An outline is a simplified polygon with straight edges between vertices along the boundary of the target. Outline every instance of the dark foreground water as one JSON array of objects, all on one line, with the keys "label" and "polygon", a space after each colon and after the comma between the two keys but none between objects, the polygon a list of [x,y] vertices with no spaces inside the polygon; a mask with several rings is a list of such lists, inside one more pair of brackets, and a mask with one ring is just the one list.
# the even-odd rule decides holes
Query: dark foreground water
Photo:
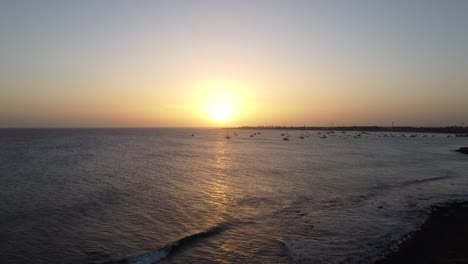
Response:
[{"label": "dark foreground water", "polygon": [[62,130],[0,130],[0,263],[157,263],[369,263],[394,244],[406,233],[422,222],[430,204],[468,197],[468,156],[451,151],[468,143],[468,138],[449,138],[445,135],[418,135],[414,137],[402,134],[370,133],[355,139],[352,132],[329,134],[324,139],[316,132],[304,132],[306,139],[299,139],[300,131],[290,132],[291,140],[283,141],[280,135],[283,131],[261,131],[261,135],[249,136],[258,131],[237,130],[238,135],[225,140],[226,130],[190,129],[121,129],[79,130],[66,129]]}]

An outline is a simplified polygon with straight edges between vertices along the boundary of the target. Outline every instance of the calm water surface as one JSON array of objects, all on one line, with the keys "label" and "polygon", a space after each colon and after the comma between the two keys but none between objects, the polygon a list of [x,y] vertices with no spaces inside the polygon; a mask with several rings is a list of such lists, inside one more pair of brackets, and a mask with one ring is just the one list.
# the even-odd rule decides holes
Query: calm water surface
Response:
[{"label": "calm water surface", "polygon": [[[289,141],[283,141],[280,130],[259,131],[239,130],[229,139],[225,139],[227,131],[218,129],[67,129],[45,130],[0,130],[0,263],[371,263],[383,252],[392,246],[405,234],[423,221],[431,204],[457,199],[468,199],[468,157],[452,151],[468,144],[468,139],[428,134],[410,138],[408,134],[370,133],[355,139],[352,132],[329,134],[324,139],[315,131],[293,131]],[[297,138],[302,133],[309,135],[302,139]],[[255,131],[262,134],[250,137]]]}]

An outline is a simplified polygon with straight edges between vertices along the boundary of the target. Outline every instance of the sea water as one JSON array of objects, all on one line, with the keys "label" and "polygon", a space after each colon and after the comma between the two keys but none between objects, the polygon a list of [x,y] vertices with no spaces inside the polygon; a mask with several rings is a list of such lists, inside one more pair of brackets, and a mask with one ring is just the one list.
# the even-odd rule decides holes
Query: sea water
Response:
[{"label": "sea water", "polygon": [[289,131],[290,141],[283,140],[282,130],[160,129],[2,129],[0,133],[0,263],[371,263],[398,243],[403,235],[417,227],[425,218],[432,204],[468,199],[468,156],[452,151],[468,144],[468,139],[451,137],[441,134],[418,134],[414,137],[403,133],[374,133],[310,131]]}]

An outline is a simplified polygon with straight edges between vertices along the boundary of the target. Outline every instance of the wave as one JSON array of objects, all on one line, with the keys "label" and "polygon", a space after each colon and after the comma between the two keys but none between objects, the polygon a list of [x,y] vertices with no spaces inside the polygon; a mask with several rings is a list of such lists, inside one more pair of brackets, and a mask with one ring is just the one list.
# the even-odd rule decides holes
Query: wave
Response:
[{"label": "wave", "polygon": [[434,177],[429,178],[419,179],[409,181],[402,183],[406,186],[409,185],[422,183],[434,181],[448,179],[453,177],[448,173],[444,176],[440,176]]},{"label": "wave", "polygon": [[186,236],[167,245],[159,249],[143,254],[139,255],[131,256],[117,260],[113,260],[100,263],[104,264],[149,264],[156,263],[168,257],[202,239],[211,236],[218,234],[223,231],[227,228],[225,224],[220,224],[209,229],[201,232],[196,233]]},{"label": "wave", "polygon": [[301,213],[302,208],[306,208],[312,204],[315,204],[317,209],[321,210],[325,208],[329,209],[332,207],[342,207],[340,208],[356,206],[367,200],[383,195],[383,193],[397,189],[406,188],[412,188],[410,187],[433,182],[446,180],[457,177],[450,174],[452,173],[447,171],[445,175],[403,181],[386,184],[377,185],[370,187],[359,194],[344,195],[323,199],[309,195],[299,196],[287,205],[279,209],[273,213],[273,216],[281,215],[285,214],[289,216],[293,215],[298,216],[304,216],[304,213]]},{"label": "wave", "polygon": [[284,252],[287,256],[288,262],[286,263],[290,264],[294,264],[297,262],[294,260],[293,253],[290,248],[288,244],[285,241],[279,240],[278,241],[282,246]]},{"label": "wave", "polygon": [[384,190],[388,189],[404,187],[419,184],[435,181],[443,180],[452,178],[453,176],[448,172],[447,171],[446,175],[426,178],[409,180],[392,184],[376,186],[372,189],[379,190]]}]

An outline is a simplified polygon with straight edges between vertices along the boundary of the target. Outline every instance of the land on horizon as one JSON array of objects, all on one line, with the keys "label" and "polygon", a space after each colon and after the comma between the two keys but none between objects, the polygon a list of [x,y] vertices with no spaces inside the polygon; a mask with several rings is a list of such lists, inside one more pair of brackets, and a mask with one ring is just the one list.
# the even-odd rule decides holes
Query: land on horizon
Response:
[{"label": "land on horizon", "polygon": [[412,126],[396,126],[392,127],[378,126],[330,126],[326,127],[314,126],[241,126],[236,129],[248,129],[271,130],[279,129],[292,130],[321,130],[344,131],[355,131],[378,132],[402,132],[425,133],[438,133],[461,134],[468,134],[468,127],[458,126],[436,127]]}]

